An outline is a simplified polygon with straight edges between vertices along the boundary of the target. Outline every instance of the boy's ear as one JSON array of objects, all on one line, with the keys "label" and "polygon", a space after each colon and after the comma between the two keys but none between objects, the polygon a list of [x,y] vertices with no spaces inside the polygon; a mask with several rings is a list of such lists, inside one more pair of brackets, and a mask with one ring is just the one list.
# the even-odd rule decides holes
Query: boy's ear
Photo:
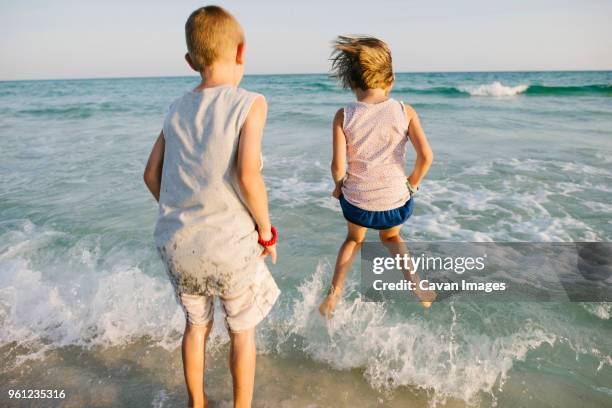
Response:
[{"label": "boy's ear", "polygon": [[244,58],[245,44],[243,43],[241,43],[237,45],[236,52],[236,64],[241,65],[245,64],[244,63]]},{"label": "boy's ear", "polygon": [[193,62],[189,54],[190,53],[186,53],[185,55],[185,59],[188,64],[194,71],[199,72],[195,67]]}]

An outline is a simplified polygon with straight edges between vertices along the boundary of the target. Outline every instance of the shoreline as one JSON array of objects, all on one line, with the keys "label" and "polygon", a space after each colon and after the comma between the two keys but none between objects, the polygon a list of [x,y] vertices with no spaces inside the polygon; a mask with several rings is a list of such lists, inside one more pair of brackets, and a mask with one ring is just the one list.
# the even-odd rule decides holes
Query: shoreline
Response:
[{"label": "shoreline", "polygon": [[[597,393],[579,385],[565,382],[558,376],[543,372],[530,373],[518,363],[509,373],[501,392],[498,378],[491,395],[482,391],[472,402],[432,395],[431,391],[412,386],[401,386],[391,390],[375,390],[367,382],[361,369],[337,370],[325,364],[299,357],[280,356],[275,354],[258,354],[254,407],[295,407],[330,408],[371,407],[408,408],[430,406],[451,408],[502,406],[580,406],[586,408],[604,406],[609,400],[604,391]],[[119,406],[124,407],[170,407],[186,405],[187,394],[184,388],[180,346],[170,352],[144,337],[130,343],[108,347],[96,346],[89,349],[78,346],[67,346],[50,350],[43,359],[30,360],[0,375],[0,380],[9,389],[36,388],[40,384],[45,384],[45,389],[65,390],[66,399],[30,399],[12,400],[2,394],[0,401],[5,407],[24,406],[22,402],[28,401],[28,407],[47,406],[76,407],[80,406],[97,407]],[[225,344],[207,352],[206,369],[206,388],[212,408],[231,407],[231,378],[227,365],[228,346]]]}]

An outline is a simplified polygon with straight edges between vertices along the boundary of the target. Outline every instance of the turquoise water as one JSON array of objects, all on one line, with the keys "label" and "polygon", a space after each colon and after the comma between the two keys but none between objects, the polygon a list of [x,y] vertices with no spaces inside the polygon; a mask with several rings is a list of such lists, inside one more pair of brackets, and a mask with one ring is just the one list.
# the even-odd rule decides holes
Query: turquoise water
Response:
[{"label": "turquoise water", "polygon": [[[0,82],[0,186],[0,383],[33,388],[37,367],[51,370],[67,364],[56,353],[89,353],[92,360],[112,361],[115,347],[154,346],[167,382],[153,381],[140,370],[130,370],[148,400],[141,404],[119,398],[108,406],[164,406],[183,397],[181,371],[168,371],[163,362],[175,358],[184,321],[154,248],[152,234],[157,208],[142,181],[144,165],[170,102],[197,84],[196,77]],[[457,402],[486,406],[511,401],[512,405],[598,406],[612,403],[612,332],[610,304],[552,303],[482,304],[441,302],[425,313],[416,305],[401,309],[360,301],[357,291],[349,290],[333,322],[325,323],[315,311],[331,277],[331,268],[346,228],[336,201],[330,197],[331,121],[336,110],[353,97],[322,75],[247,76],[241,86],[265,94],[270,108],[264,143],[265,171],[273,221],[280,231],[279,262],[271,269],[284,294],[270,318],[258,329],[259,351],[270,359],[269,372],[279,367],[294,371],[283,380],[293,382],[310,367],[323,375],[347,375],[362,386],[362,402],[371,397],[380,406],[413,394],[433,404]],[[392,95],[416,107],[435,154],[435,161],[419,195],[413,217],[402,229],[406,240],[489,241],[611,241],[612,232],[612,72],[549,72],[545,73],[455,73],[399,74]],[[64,375],[80,390],[123,385],[77,360]],[[333,392],[324,388],[300,388],[300,401],[315,402]],[[227,340],[221,324],[215,325],[212,352],[222,356]],[[137,364],[123,359],[119,370],[129,369]],[[358,272],[351,275],[352,288],[358,286]],[[339,406],[360,406],[349,398]],[[260,401],[273,396],[258,394]]]}]

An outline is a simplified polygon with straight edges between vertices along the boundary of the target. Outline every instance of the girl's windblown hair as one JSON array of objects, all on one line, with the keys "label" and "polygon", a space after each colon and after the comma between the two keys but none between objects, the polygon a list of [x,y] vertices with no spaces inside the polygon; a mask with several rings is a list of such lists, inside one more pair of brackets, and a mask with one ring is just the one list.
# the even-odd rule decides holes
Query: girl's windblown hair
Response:
[{"label": "girl's windblown hair", "polygon": [[359,88],[363,90],[377,88],[386,88],[394,82],[391,53],[386,43],[374,37],[356,36],[339,36],[333,43],[333,50],[331,55],[332,67],[331,76],[339,81],[344,88]]}]

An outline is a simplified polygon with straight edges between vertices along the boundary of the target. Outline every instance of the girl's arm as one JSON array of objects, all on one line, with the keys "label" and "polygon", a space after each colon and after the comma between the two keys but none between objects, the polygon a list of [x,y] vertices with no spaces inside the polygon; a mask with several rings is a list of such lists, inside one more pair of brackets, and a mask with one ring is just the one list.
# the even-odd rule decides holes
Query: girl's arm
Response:
[{"label": "girl's arm", "polygon": [[417,188],[428,171],[433,160],[433,153],[420,123],[419,118],[415,110],[410,106],[406,104],[405,106],[408,120],[409,122],[408,135],[416,153],[416,160],[413,170],[408,179],[411,185]]},{"label": "girl's arm", "polygon": [[[268,200],[266,188],[261,172],[261,142],[267,114],[267,103],[263,97],[257,97],[253,103],[241,130],[238,149],[237,162],[237,172],[239,185],[247,206],[257,225],[259,233],[263,240],[268,240],[272,238],[271,225],[268,208]],[[263,255],[272,254],[272,263],[276,263],[276,245],[265,248]]]},{"label": "girl's arm", "polygon": [[165,145],[165,141],[163,131],[161,131],[151,151],[143,176],[144,181],[149,190],[157,201],[159,201],[160,189],[164,155]]},{"label": "girl's arm", "polygon": [[339,198],[341,194],[341,186],[346,174],[346,139],[343,130],[343,126],[344,114],[343,109],[339,109],[336,114],[333,121],[332,131],[333,135],[333,156],[331,166],[331,171],[335,186],[334,192],[332,194],[335,198]]}]

